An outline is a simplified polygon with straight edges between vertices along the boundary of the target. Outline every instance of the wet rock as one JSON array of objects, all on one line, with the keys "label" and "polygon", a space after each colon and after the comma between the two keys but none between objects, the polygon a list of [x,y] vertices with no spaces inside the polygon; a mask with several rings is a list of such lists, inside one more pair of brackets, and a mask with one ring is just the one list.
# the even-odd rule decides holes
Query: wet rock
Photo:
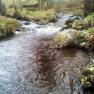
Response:
[{"label": "wet rock", "polygon": [[[65,26],[66,24],[68,28],[73,28],[74,25],[73,24],[75,20],[79,20],[83,19],[79,16],[72,16],[74,15],[70,16],[70,18],[65,22]],[[72,25],[73,25],[73,26],[72,27]],[[77,26],[76,25],[76,27],[77,27]],[[74,29],[75,29],[75,28],[74,27]]]},{"label": "wet rock", "polygon": [[49,22],[53,22],[53,23],[57,21],[57,18],[55,17],[50,19],[49,18]]},{"label": "wet rock", "polygon": [[21,30],[23,29],[20,28],[16,29],[16,31],[23,31]]},{"label": "wet rock", "polygon": [[83,19],[79,16],[71,16],[70,19],[73,20],[78,20]]},{"label": "wet rock", "polygon": [[82,19],[80,20],[75,20],[72,25],[73,30],[74,29],[81,30],[88,29],[88,24],[83,21],[85,20]]},{"label": "wet rock", "polygon": [[69,26],[65,25],[64,24],[63,29],[68,29],[68,27]]},{"label": "wet rock", "polygon": [[68,25],[64,25],[61,29],[60,31],[62,31],[66,29],[68,29]]},{"label": "wet rock", "polygon": [[31,22],[27,21],[23,24],[26,25],[30,25],[30,23]]},{"label": "wet rock", "polygon": [[72,28],[72,23],[73,25],[74,20],[70,19],[66,21],[65,24],[65,26],[66,24],[68,28]]},{"label": "wet rock", "polygon": [[81,76],[80,79],[81,84],[84,89],[91,87],[94,87],[94,62],[93,60],[93,64],[89,65],[86,67],[85,68],[83,71]]}]

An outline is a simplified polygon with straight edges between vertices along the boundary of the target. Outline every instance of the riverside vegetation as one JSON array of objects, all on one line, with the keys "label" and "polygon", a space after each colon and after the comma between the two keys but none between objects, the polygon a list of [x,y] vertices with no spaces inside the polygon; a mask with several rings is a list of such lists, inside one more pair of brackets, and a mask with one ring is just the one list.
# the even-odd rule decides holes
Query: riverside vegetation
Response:
[{"label": "riverside vegetation", "polygon": [[26,0],[25,2],[23,1],[13,0],[15,1],[10,0],[6,1],[7,0],[1,0],[2,2],[0,3],[2,6],[2,14],[5,16],[0,16],[0,39],[1,39],[14,33],[16,29],[19,29],[20,28],[20,24],[19,23],[16,19],[20,20],[35,21],[40,23],[41,24],[46,24],[50,22],[55,22],[56,20],[56,12],[54,8],[46,9],[48,10],[40,9],[38,7],[38,1],[36,0],[28,0],[28,3]]},{"label": "riverside vegetation", "polygon": [[15,31],[19,28],[20,28],[20,23],[16,20],[11,18],[3,17],[5,16],[0,16],[0,39],[7,37],[14,34]]},{"label": "riverside vegetation", "polygon": [[[78,20],[73,20],[69,19],[67,23],[66,21],[66,26],[67,24],[66,28],[68,28],[62,31],[64,32],[61,32],[55,35],[54,39],[55,43],[55,47],[57,48],[68,47],[66,46],[76,47],[82,49],[88,50],[90,53],[94,53],[93,50],[94,52],[94,13],[90,14],[92,15],[89,15],[82,19]],[[79,77],[81,84],[84,89],[86,89],[94,87],[94,58],[92,57],[89,59],[93,61],[89,62],[90,64],[85,67],[82,72],[81,76]]]},{"label": "riverside vegetation", "polygon": [[60,42],[60,45],[62,45],[62,47],[66,45],[67,46],[71,45],[76,46],[87,49],[89,49],[87,50],[92,49],[93,51],[94,47],[94,13],[88,16],[83,19],[72,20],[71,17],[66,23],[66,27],[64,31],[63,31],[61,35],[61,33],[56,35],[55,38],[55,40],[57,44],[58,46]]}]

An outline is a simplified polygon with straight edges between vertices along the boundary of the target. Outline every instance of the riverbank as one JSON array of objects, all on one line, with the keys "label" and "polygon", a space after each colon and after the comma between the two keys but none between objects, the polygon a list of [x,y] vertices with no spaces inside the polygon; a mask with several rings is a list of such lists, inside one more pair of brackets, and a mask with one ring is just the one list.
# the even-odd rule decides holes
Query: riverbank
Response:
[{"label": "riverbank", "polygon": [[12,8],[8,8],[10,9],[7,9],[6,15],[10,17],[12,17],[16,18],[20,20],[26,20],[30,21],[39,22],[41,24],[46,24],[52,22],[56,22],[57,18],[56,20],[56,16],[57,12],[53,9],[41,10],[37,10],[33,11],[28,9],[23,8],[25,9],[19,9],[15,11],[16,10]]},{"label": "riverbank", "polygon": [[[82,19],[78,19],[76,16],[76,19],[71,19],[71,17],[70,18],[70,19],[66,21],[65,26],[64,28],[66,28],[60,32],[59,32],[55,35],[53,39],[54,41],[54,46],[52,47],[62,49],[63,47],[63,49],[67,47],[73,48],[73,47],[81,50],[83,49],[88,52],[90,53],[88,53],[90,56],[89,60],[86,66],[84,66],[80,74],[82,74],[78,77],[82,88],[86,91],[87,90],[91,90],[93,88],[94,90],[94,13],[90,15],[89,15],[86,17]],[[74,18],[74,16],[72,17],[73,18]]]},{"label": "riverbank", "polygon": [[19,23],[16,19],[8,18],[4,16],[0,16],[0,40],[3,38],[13,35],[18,28],[20,28],[20,24]]},{"label": "riverbank", "polygon": [[89,50],[94,50],[94,13],[90,15],[89,15],[86,17],[82,19],[78,18],[80,17],[73,16],[68,19],[65,23],[65,27],[64,27],[63,31],[59,32],[54,38],[54,42],[55,41],[57,46],[55,46],[60,48],[68,46],[72,45],[70,46],[75,46],[79,48],[79,46],[82,50],[83,48]]}]

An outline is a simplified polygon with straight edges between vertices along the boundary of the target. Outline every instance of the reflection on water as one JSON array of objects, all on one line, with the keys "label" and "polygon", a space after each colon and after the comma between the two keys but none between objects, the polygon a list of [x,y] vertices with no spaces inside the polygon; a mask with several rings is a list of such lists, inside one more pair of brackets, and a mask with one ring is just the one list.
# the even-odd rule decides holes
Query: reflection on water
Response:
[{"label": "reflection on water", "polygon": [[40,39],[39,41],[39,45],[37,49],[37,57],[36,61],[37,65],[37,74],[36,78],[40,87],[42,88],[46,88],[48,92],[51,92],[51,94],[80,94],[80,87],[77,85],[79,85],[79,81],[77,84],[77,76],[78,78],[80,74],[80,70],[85,66],[83,65],[86,65],[89,59],[88,54],[83,51],[82,51],[75,49],[71,48],[67,48],[62,50],[57,50],[52,48],[52,41],[49,39]]}]

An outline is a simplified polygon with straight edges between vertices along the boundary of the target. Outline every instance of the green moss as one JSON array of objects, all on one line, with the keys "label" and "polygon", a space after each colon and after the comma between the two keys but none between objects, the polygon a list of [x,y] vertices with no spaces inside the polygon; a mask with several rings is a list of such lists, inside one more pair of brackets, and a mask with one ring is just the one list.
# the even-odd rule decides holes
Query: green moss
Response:
[{"label": "green moss", "polygon": [[90,65],[89,65],[86,67],[85,68],[82,72],[82,74],[80,78],[81,85],[87,88],[88,87],[94,86],[94,64]]},{"label": "green moss", "polygon": [[91,27],[93,28],[90,28],[87,30],[84,31],[87,32],[90,34],[94,34],[94,27]]}]

